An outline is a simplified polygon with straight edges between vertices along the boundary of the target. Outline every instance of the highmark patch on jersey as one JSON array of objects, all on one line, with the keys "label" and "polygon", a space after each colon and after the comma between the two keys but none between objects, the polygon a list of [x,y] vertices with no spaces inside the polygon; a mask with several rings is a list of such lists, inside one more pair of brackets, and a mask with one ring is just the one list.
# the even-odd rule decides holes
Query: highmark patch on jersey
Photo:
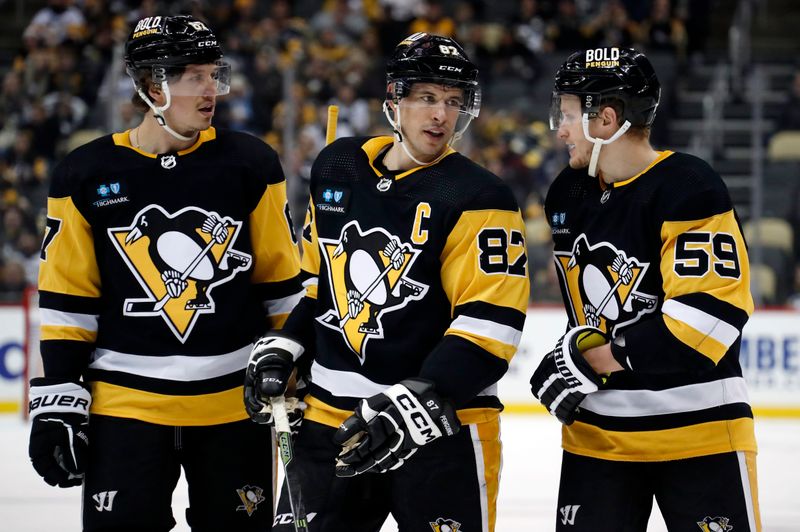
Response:
[{"label": "highmark patch on jersey", "polygon": [[183,343],[188,338],[199,315],[216,312],[214,302],[210,295],[212,288],[230,281],[237,273],[249,269],[252,262],[251,255],[232,249],[243,223],[197,207],[187,207],[171,214],[158,205],[152,204],[139,211],[129,227],[108,228],[109,238],[147,295],[143,298],[131,297],[124,300],[123,314],[134,317],[161,316],[175,336]]},{"label": "highmark patch on jersey", "polygon": [[365,362],[366,344],[370,338],[383,338],[384,332],[380,316],[406,306],[410,301],[421,300],[430,288],[409,278],[408,272],[421,251],[380,227],[363,231],[357,221],[352,221],[343,227],[338,240],[319,238],[319,244],[322,255],[326,262],[334,307],[316,319],[327,327],[340,331],[349,347],[357,356],[361,364]]},{"label": "highmark patch on jersey", "polygon": [[644,315],[655,311],[658,303],[657,296],[638,291],[639,286],[650,265],[633,257],[628,257],[624,250],[620,250],[608,242],[601,242],[593,245],[589,243],[585,234],[581,234],[575,241],[571,252],[555,252],[556,264],[569,297],[572,312],[576,323],[594,326],[613,334],[614,329],[637,321]]}]

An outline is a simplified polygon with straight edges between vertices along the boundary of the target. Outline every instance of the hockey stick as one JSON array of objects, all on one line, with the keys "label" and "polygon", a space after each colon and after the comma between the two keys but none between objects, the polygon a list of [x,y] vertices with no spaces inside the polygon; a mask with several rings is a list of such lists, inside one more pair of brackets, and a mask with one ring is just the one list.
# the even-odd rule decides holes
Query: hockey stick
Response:
[{"label": "hockey stick", "polygon": [[[136,301],[126,302],[125,309],[125,313],[129,315],[134,314],[148,314],[160,311],[172,297],[167,289],[167,293],[159,300],[155,302],[149,301]],[[198,253],[198,254],[182,273],[179,280],[184,281],[192,273],[216,242],[213,236],[204,249]]]},{"label": "hockey stick", "polygon": [[287,489],[291,509],[294,520],[294,526],[295,532],[308,532],[308,521],[301,493],[300,481],[293,466],[293,448],[291,438],[291,430],[286,409],[285,396],[277,396],[270,399],[281,460],[283,464],[285,477],[285,484]]},{"label": "hockey stick", "polygon": [[338,106],[334,105],[328,105],[328,111],[326,133],[326,145],[331,143],[335,140],[336,136],[337,123],[338,115]]}]

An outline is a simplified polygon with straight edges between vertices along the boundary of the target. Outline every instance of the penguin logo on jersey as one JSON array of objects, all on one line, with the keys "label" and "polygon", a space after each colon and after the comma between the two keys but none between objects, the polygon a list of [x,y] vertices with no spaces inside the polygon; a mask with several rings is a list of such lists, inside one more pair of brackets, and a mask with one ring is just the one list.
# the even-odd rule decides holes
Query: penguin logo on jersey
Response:
[{"label": "penguin logo on jersey", "polygon": [[420,252],[382,228],[376,228],[363,232],[357,221],[352,221],[343,228],[338,240],[319,238],[321,254],[325,259],[335,308],[316,319],[324,325],[341,332],[347,344],[363,365],[365,358],[365,348],[369,338],[383,338],[384,332],[380,319],[382,315],[406,306],[410,301],[423,299],[429,287],[409,278],[407,274]]},{"label": "penguin logo on jersey", "polygon": [[243,504],[238,506],[235,510],[240,511],[246,511],[249,517],[256,511],[258,505],[266,499],[263,495],[263,489],[257,486],[246,485],[242,488],[236,489],[237,494]]},{"label": "penguin logo on jersey", "polygon": [[214,313],[215,305],[210,296],[212,288],[229,281],[239,272],[249,269],[252,261],[251,255],[234,250],[232,246],[240,232],[242,223],[196,207],[186,207],[171,215],[159,205],[149,205],[138,213],[129,227],[108,228],[110,239],[148,296],[144,298],[126,298],[122,312],[128,317],[161,316],[179,340],[185,342],[200,314]]},{"label": "penguin logo on jersey", "polygon": [[734,526],[727,524],[729,523],[729,519],[725,517],[711,517],[707,516],[700,522],[696,522],[702,532],[725,532],[733,530]]},{"label": "penguin logo on jersey", "polygon": [[575,241],[571,252],[555,252],[556,264],[561,280],[565,285],[569,297],[572,313],[576,323],[593,326],[610,333],[616,328],[638,321],[642,316],[655,310],[658,302],[657,296],[638,291],[638,287],[650,265],[633,257],[629,258],[625,252],[606,242],[590,245],[585,234],[581,234]]},{"label": "penguin logo on jersey", "polygon": [[459,532],[461,529],[461,523],[458,522],[451,519],[438,518],[435,522],[431,522],[429,523],[431,527],[434,532]]}]

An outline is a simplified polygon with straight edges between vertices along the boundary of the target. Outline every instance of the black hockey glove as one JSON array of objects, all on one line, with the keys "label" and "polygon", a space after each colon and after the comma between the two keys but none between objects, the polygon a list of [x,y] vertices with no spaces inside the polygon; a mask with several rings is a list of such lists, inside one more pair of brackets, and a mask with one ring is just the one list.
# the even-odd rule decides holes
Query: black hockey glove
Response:
[{"label": "black hockey glove", "polygon": [[[269,398],[284,395],[296,360],[303,353],[304,349],[302,345],[294,340],[277,332],[273,332],[264,336],[257,341],[252,349],[246,370],[244,386],[244,402],[246,411],[252,420],[261,424],[274,424],[270,402]],[[302,410],[299,405],[290,405],[287,401],[287,412],[293,432],[299,427],[302,419]]]},{"label": "black hockey glove", "polygon": [[35,470],[50,485],[63,487],[82,485],[88,450],[88,412],[91,401],[91,396],[88,390],[78,383],[58,379],[34,378],[30,382],[29,401],[29,411],[32,422],[29,444],[29,456]]},{"label": "black hockey glove", "polygon": [[605,379],[597,375],[582,355],[584,351],[607,343],[608,339],[601,330],[588,326],[579,326],[568,331],[557,343],[554,349],[544,357],[530,380],[532,394],[561,422],[568,425],[573,423],[579,405],[586,395],[596,391],[604,384]]},{"label": "black hockey glove", "polygon": [[421,447],[440,437],[454,435],[460,430],[460,423],[452,405],[437,395],[430,381],[415,378],[405,380],[383,392],[360,402],[353,415],[344,421],[334,436],[335,443],[344,447],[337,458],[336,475],[340,477],[350,477],[366,472],[382,473],[398,468]]}]

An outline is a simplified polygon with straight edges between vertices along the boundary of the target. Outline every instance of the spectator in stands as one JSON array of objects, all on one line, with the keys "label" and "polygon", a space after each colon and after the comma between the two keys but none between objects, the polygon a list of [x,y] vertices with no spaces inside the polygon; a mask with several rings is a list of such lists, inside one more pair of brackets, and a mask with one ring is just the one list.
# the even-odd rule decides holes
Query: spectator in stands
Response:
[{"label": "spectator in stands", "polygon": [[0,300],[5,301],[21,301],[25,288],[28,286],[23,265],[13,260],[9,260],[4,263],[0,269],[2,276],[0,276]]},{"label": "spectator in stands", "polygon": [[572,50],[583,48],[587,42],[582,30],[582,21],[578,13],[575,0],[558,0],[557,7],[557,14],[547,28],[547,36],[553,43],[556,50]]},{"label": "spectator in stands", "polygon": [[345,82],[336,89],[336,97],[330,101],[330,105],[337,105],[339,110],[338,115],[338,135],[343,137],[364,135],[368,133],[370,122],[370,116],[369,105],[367,101],[356,96],[355,88]]},{"label": "spectator in stands", "polygon": [[789,100],[783,108],[782,112],[778,120],[778,130],[800,130],[800,65],[795,68],[789,93]]},{"label": "spectator in stands", "polygon": [[642,24],[642,33],[647,49],[654,51],[664,51],[676,54],[680,58],[685,58],[687,42],[686,29],[682,20],[673,14],[670,0],[653,0],[650,14]]},{"label": "spectator in stands", "polygon": [[52,47],[58,46],[67,41],[81,42],[85,36],[85,19],[81,10],[73,4],[73,0],[48,0],[48,5],[37,12],[23,34],[23,39],[42,42]]},{"label": "spectator in stands", "polygon": [[625,7],[620,0],[612,0],[603,4],[596,16],[591,19],[583,28],[583,32],[589,41],[588,47],[631,47],[638,33],[638,25],[630,19]]},{"label": "spectator in stands", "polygon": [[445,14],[441,0],[426,0],[423,7],[423,14],[412,21],[410,28],[411,33],[421,32],[448,37],[453,37],[455,34],[455,22],[451,17]]}]

